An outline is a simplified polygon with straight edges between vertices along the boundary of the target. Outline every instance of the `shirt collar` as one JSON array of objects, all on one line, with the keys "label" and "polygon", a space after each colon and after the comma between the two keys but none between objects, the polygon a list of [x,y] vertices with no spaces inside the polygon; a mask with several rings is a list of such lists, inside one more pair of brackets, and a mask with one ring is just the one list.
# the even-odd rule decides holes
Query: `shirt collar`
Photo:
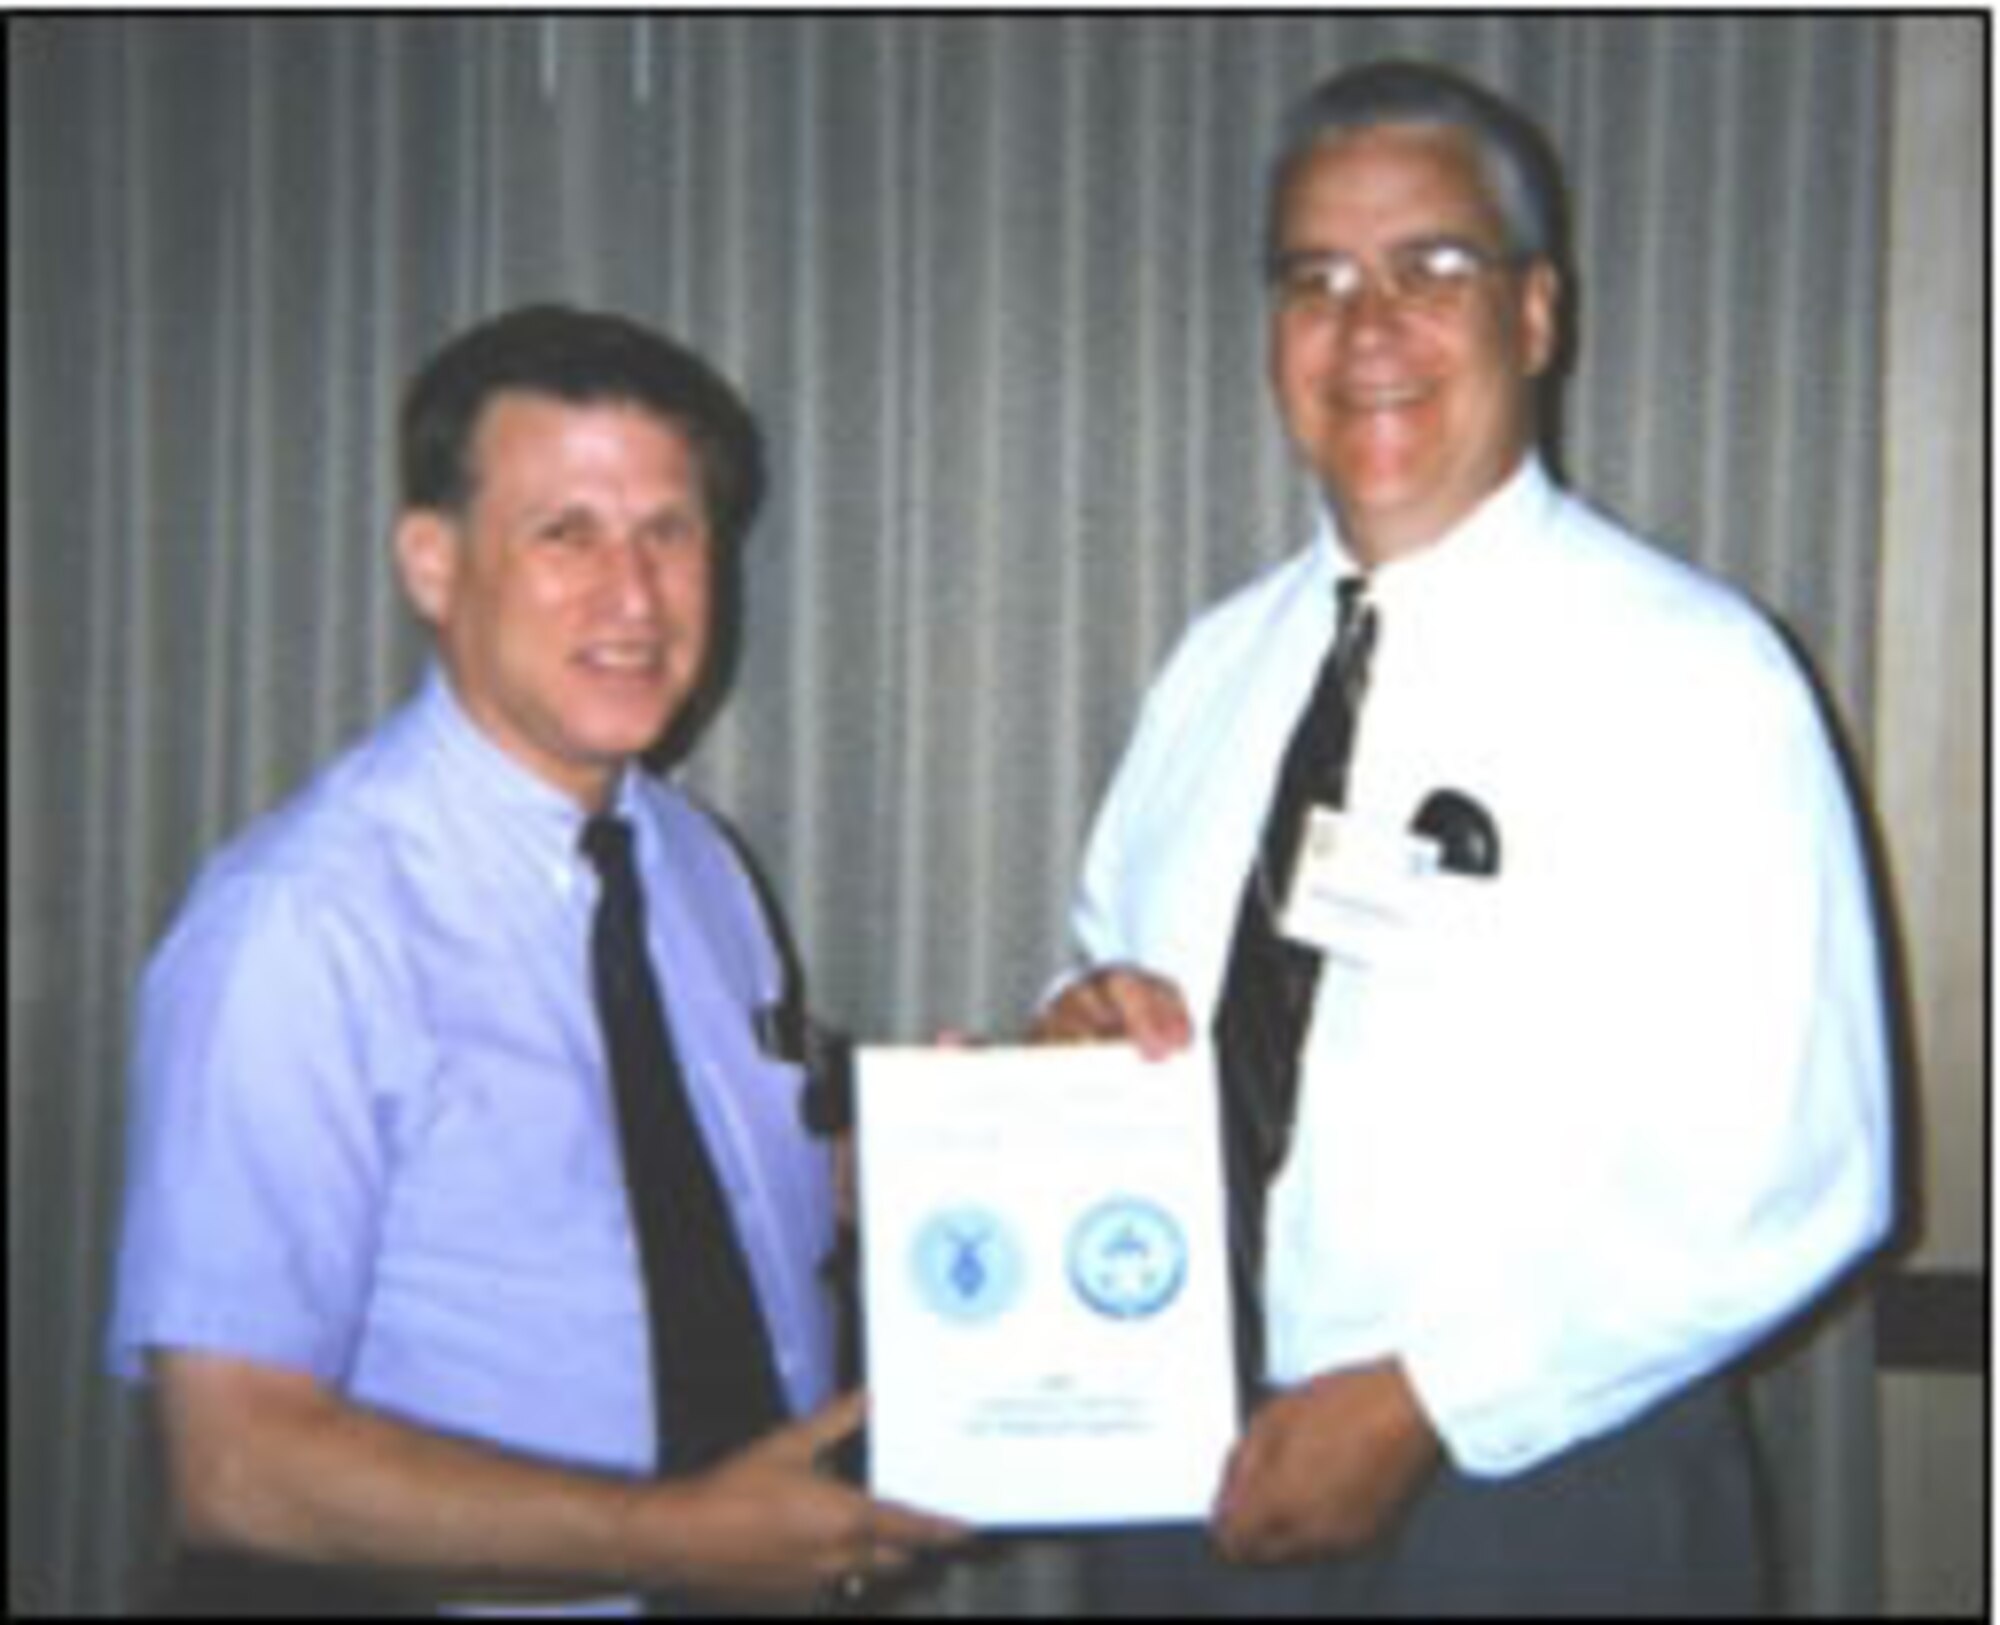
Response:
[{"label": "shirt collar", "polygon": [[[496,744],[469,715],[442,666],[434,661],[425,674],[418,706],[448,778],[450,790],[475,805],[529,847],[537,860],[565,890],[572,886],[580,864],[588,867],[580,852],[580,836],[588,815],[573,799],[524,768]],[[620,772],[609,804],[610,810],[638,823],[639,788],[635,769],[628,763]]]},{"label": "shirt collar", "polygon": [[[1377,568],[1369,596],[1382,605],[1407,604],[1454,592],[1485,580],[1494,568],[1504,566],[1520,538],[1535,533],[1537,517],[1555,497],[1555,488],[1539,455],[1530,452],[1515,472],[1457,525],[1431,545]],[[1330,506],[1322,505],[1316,542],[1330,584],[1363,570],[1342,539]]]}]

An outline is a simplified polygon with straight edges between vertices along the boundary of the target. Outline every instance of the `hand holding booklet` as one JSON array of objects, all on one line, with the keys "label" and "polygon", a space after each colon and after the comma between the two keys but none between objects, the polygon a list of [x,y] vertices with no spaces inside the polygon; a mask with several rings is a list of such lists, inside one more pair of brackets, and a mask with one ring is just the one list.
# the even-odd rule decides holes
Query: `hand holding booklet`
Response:
[{"label": "hand holding booklet", "polygon": [[1155,1062],[1122,1045],[971,1049],[862,1049],[856,1080],[872,1491],[988,1527],[1045,1528],[1206,1519],[1237,1425],[1215,1065],[1205,1045]]}]

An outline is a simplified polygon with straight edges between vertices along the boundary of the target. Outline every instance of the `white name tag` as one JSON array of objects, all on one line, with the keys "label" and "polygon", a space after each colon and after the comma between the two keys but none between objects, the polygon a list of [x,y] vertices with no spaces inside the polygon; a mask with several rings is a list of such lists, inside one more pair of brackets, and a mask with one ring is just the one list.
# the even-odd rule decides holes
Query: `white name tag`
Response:
[{"label": "white name tag", "polygon": [[1317,805],[1307,813],[1292,871],[1292,880],[1277,917],[1278,928],[1288,939],[1356,965],[1378,964],[1411,922],[1411,885],[1438,870],[1439,843],[1395,825],[1367,820]]}]

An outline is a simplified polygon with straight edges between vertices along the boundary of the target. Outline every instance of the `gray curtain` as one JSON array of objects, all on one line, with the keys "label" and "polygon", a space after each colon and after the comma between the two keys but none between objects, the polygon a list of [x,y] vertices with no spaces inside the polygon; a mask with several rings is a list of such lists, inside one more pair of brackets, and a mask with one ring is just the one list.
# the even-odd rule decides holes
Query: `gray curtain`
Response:
[{"label": "gray curtain", "polygon": [[[138,1412],[96,1363],[120,1178],[126,1021],[135,972],[203,852],[391,706],[423,654],[386,562],[393,396],[408,367],[452,328],[503,305],[543,297],[622,307],[691,339],[743,383],[771,434],[776,490],[746,563],[747,638],[732,699],[685,769],[750,837],[788,906],[820,1006],[865,1036],[920,1039],[947,1025],[1011,1032],[1064,953],[1065,903],[1086,822],[1150,673],[1190,612],[1299,540],[1309,502],[1266,401],[1255,249],[1266,133],[1287,98],[1331,66],[1386,52],[1432,55],[1485,75],[1536,111],[1571,162],[1582,337],[1562,411],[1562,468],[1607,507],[1757,593],[1795,632],[1857,743],[1871,702],[1888,37],[1868,18],[1300,16],[1265,18],[9,19],[8,1117],[10,1608],[115,1608],[157,1539],[158,1492]],[[1865,1327],[1849,1316],[1777,1359],[1762,1393],[1795,1607],[1868,1607],[1875,1597],[1873,1403]],[[933,1606],[1054,1611],[1067,1599],[1069,1552],[1043,1542],[950,1581]]]}]

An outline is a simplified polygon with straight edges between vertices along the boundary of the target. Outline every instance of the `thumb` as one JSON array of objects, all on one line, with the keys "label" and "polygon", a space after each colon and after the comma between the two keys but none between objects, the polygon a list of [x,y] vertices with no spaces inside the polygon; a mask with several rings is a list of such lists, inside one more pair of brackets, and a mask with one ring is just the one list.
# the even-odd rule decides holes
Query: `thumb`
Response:
[{"label": "thumb", "polygon": [[857,1389],[837,1397],[819,1410],[776,1435],[771,1442],[790,1456],[808,1462],[859,1432],[865,1421],[867,1402],[865,1391]]}]

